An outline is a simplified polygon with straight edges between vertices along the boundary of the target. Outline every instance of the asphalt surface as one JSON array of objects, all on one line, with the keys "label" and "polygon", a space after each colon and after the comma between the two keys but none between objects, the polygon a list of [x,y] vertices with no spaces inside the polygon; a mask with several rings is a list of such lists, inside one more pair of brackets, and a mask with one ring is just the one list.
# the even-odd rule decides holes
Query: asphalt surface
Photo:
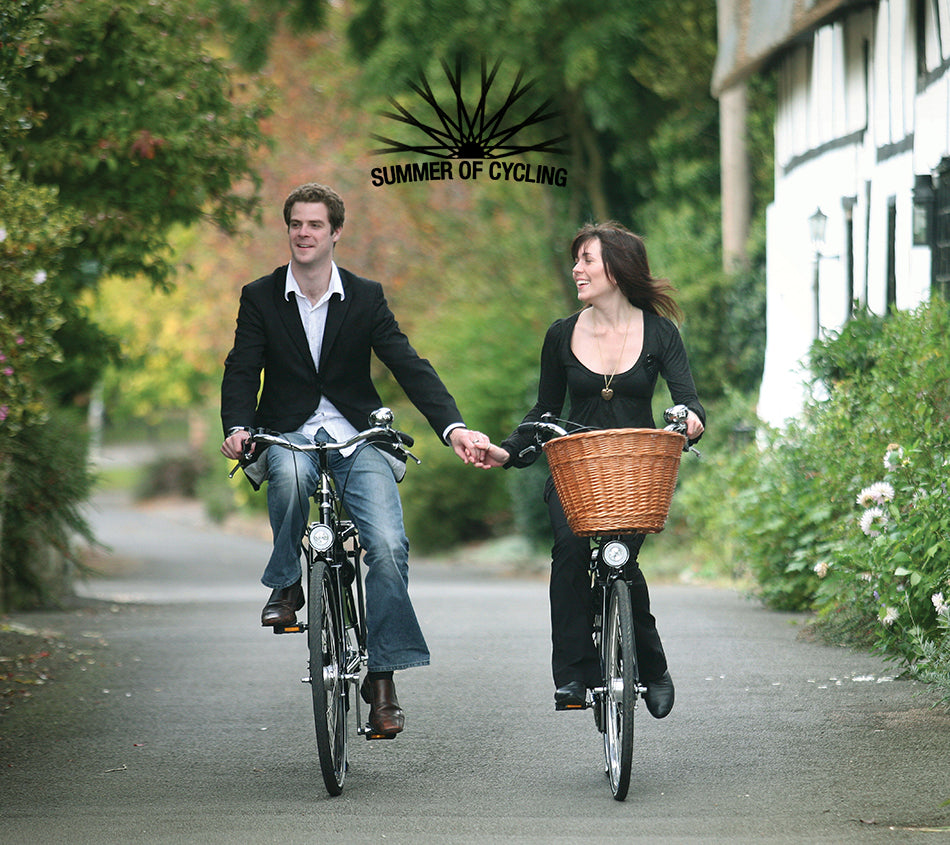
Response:
[{"label": "asphalt surface", "polygon": [[266,590],[257,582],[270,542],[254,530],[224,531],[208,524],[194,506],[169,503],[137,508],[117,497],[100,497],[91,518],[110,552],[98,561],[106,575],[84,584],[85,602],[71,610],[5,616],[5,626],[45,635],[62,656],[55,676],[0,715],[0,843],[286,843],[300,841],[428,843],[680,843],[925,843],[950,841],[950,718],[925,686],[896,678],[894,668],[876,656],[818,644],[802,637],[804,616],[770,612],[733,591],[692,586],[655,586],[653,601],[677,686],[677,706],[662,722],[638,709],[632,785],[626,802],[613,801],[603,772],[601,744],[589,713],[556,713],[552,707],[546,586],[542,578],[512,576],[504,563],[415,564],[411,590],[433,654],[433,666],[397,674],[398,695],[407,713],[407,730],[391,742],[367,742],[353,735],[344,795],[330,799],[324,791],[315,753],[303,637],[275,636],[258,625]]}]

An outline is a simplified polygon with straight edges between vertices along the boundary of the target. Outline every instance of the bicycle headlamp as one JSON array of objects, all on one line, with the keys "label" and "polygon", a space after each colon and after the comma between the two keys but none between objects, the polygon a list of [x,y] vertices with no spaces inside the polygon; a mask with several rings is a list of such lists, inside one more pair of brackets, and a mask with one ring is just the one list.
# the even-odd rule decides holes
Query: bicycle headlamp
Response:
[{"label": "bicycle headlamp", "polygon": [[328,550],[332,547],[334,540],[334,532],[328,525],[320,523],[314,525],[309,529],[308,540],[310,547],[314,550],[320,552],[324,552]]},{"label": "bicycle headlamp", "polygon": [[619,569],[624,566],[630,557],[630,551],[626,544],[620,541],[610,541],[603,546],[602,555],[604,562],[610,567]]}]

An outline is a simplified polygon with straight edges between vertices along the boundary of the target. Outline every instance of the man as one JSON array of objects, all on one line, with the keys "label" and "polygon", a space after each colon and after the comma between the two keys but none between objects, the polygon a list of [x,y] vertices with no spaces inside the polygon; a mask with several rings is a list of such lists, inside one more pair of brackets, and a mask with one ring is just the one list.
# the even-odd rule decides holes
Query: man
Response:
[{"label": "man", "polygon": [[[466,429],[455,402],[428,361],[416,354],[388,307],[381,285],[338,267],[332,256],[344,224],[344,203],[337,193],[325,186],[310,182],[295,189],[283,204],[289,239],[290,262],[242,289],[233,346],[226,359],[222,387],[221,411],[225,437],[221,450],[228,459],[240,459],[252,425],[306,438],[340,442],[368,426],[368,415],[382,403],[370,376],[371,351],[388,367],[413,404],[463,461],[474,464],[488,438]],[[395,694],[393,671],[429,664],[429,653],[408,593],[408,550],[397,483],[405,472],[405,463],[371,446],[344,454],[334,453],[330,465],[335,477],[347,479],[342,494],[345,508],[357,526],[365,549],[368,673],[360,692],[370,705],[370,725],[376,733],[394,735],[404,728],[404,716]],[[265,478],[274,547],[261,581],[273,591],[262,612],[262,626],[289,626],[304,603],[299,552],[307,516],[299,505],[315,492],[316,464],[305,455],[269,447],[246,469],[248,477],[257,488]]]}]

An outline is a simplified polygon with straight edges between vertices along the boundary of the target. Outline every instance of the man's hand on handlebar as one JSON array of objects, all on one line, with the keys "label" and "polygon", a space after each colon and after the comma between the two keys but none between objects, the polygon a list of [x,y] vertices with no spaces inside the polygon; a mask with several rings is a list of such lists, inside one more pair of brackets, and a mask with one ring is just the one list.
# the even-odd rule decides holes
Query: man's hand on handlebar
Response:
[{"label": "man's hand on handlebar", "polygon": [[[244,456],[245,443],[251,436],[250,432],[245,429],[240,429],[226,437],[221,447],[221,451],[228,459],[241,461]],[[253,453],[255,446],[251,444],[249,453]]]}]

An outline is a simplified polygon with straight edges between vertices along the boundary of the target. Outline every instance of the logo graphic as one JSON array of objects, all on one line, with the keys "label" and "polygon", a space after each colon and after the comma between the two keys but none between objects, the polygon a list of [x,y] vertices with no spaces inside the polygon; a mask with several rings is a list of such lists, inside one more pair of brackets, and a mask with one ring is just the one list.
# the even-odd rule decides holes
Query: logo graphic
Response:
[{"label": "logo graphic", "polygon": [[387,146],[371,151],[374,155],[413,154],[435,160],[375,168],[371,171],[372,184],[376,186],[452,178],[475,179],[484,172],[493,180],[532,182],[563,186],[567,176],[565,168],[500,161],[533,153],[563,155],[568,151],[558,146],[568,137],[563,135],[538,141],[521,142],[518,136],[558,116],[549,99],[535,107],[527,97],[535,81],[524,82],[524,71],[519,70],[507,93],[498,94],[500,59],[489,71],[484,56],[481,61],[480,85],[467,103],[461,59],[457,59],[454,73],[445,61],[441,62],[451,93],[451,104],[447,106],[440,102],[424,73],[408,86],[422,100],[423,108],[414,114],[394,98],[388,100],[397,112],[384,112],[383,116],[408,126],[415,141],[403,141],[374,134],[373,139]]}]

